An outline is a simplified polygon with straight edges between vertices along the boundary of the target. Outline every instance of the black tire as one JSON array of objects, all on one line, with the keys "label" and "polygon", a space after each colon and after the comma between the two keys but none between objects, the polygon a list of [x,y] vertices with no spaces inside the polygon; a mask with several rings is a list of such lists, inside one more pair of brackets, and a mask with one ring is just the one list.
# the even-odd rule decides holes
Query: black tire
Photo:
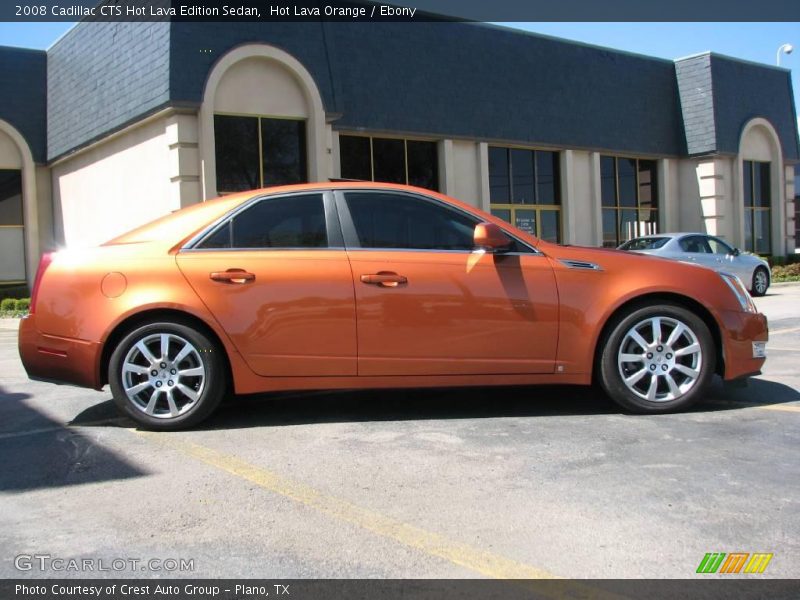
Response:
[{"label": "black tire", "polygon": [[[666,413],[686,408],[702,397],[715,372],[716,350],[712,336],[704,321],[691,311],[677,304],[637,306],[616,319],[603,339],[597,367],[601,385],[613,401],[631,412],[646,414]],[[632,336],[633,330],[649,345],[644,349]],[[660,343],[655,343],[653,332],[656,328],[661,330]],[[656,378],[654,398],[649,399],[652,381]],[[667,345],[676,330],[676,340]],[[660,324],[657,328],[652,322],[656,317]],[[634,385],[625,384],[626,376]],[[685,373],[697,372],[695,378]],[[642,359],[629,359],[640,354]],[[687,331],[677,328],[681,324]]]},{"label": "black tire", "polygon": [[769,287],[770,279],[768,270],[761,265],[754,270],[750,292],[753,297],[760,297],[765,295]]},{"label": "black tire", "polygon": [[[114,349],[109,362],[108,380],[114,400],[120,411],[146,429],[165,431],[179,430],[196,425],[208,417],[217,407],[228,390],[227,371],[222,351],[207,335],[187,323],[161,321],[144,324],[127,334]],[[167,336],[167,360],[161,361],[164,353],[160,353],[162,334]],[[155,363],[142,351],[140,342],[157,362]],[[179,355],[190,346],[185,357]],[[138,392],[130,391],[139,387],[143,388]]]}]

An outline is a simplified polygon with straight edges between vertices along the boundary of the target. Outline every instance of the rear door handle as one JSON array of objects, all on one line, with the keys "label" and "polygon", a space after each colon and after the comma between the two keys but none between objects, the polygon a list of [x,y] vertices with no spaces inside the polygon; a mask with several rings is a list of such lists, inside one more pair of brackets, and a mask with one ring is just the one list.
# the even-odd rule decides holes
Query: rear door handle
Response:
[{"label": "rear door handle", "polygon": [[377,285],[384,287],[396,287],[399,285],[407,283],[407,277],[391,272],[385,272],[383,271],[375,274],[365,274],[360,277],[362,283]]},{"label": "rear door handle", "polygon": [[222,272],[212,272],[209,276],[211,280],[231,284],[243,284],[253,282],[255,279],[255,274],[247,272],[242,269],[232,268]]}]

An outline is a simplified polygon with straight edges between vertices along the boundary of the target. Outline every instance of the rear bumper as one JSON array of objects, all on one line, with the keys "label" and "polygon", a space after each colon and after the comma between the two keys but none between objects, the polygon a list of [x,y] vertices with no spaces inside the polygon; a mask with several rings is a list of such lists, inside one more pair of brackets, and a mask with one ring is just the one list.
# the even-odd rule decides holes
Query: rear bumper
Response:
[{"label": "rear bumper", "polygon": [[28,376],[32,379],[69,384],[97,389],[101,389],[98,379],[98,367],[101,349],[101,345],[97,342],[54,336],[43,334],[36,328],[35,315],[29,315],[20,321],[18,344],[20,357]]},{"label": "rear bumper", "polygon": [[731,380],[760,373],[766,358],[754,358],[753,342],[768,342],[768,325],[766,316],[762,314],[745,313],[730,311],[723,311],[721,315],[723,323],[723,340],[725,365],[724,380]]}]

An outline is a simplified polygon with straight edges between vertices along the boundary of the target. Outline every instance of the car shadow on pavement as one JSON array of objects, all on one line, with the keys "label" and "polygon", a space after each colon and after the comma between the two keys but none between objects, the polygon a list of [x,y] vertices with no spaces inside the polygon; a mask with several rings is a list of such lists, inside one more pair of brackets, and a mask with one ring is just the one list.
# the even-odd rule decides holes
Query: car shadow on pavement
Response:
[{"label": "car shadow on pavement", "polygon": [[768,380],[753,378],[743,385],[722,382],[720,378],[715,379],[704,399],[700,401],[692,408],[692,412],[711,412],[729,410],[738,410],[743,408],[775,406],[800,401],[800,392],[791,386]]},{"label": "car shadow on pavement", "polygon": [[[325,423],[465,419],[509,417],[540,417],[598,415],[618,415],[624,413],[598,389],[585,386],[531,386],[527,387],[361,390],[289,392],[239,396],[226,401],[208,420],[198,426],[195,430],[217,430]],[[690,412],[713,412],[798,401],[800,394],[791,387],[770,381],[752,380],[748,387],[734,388],[724,384],[717,377],[706,398],[692,408]],[[130,420],[120,418],[112,401],[108,400],[85,410],[73,419],[73,424],[130,427],[134,425]]]},{"label": "car shadow on pavement", "polygon": [[28,394],[11,392],[0,386],[0,415],[2,422],[0,429],[0,454],[3,458],[0,474],[0,492],[17,492],[38,489],[59,487],[145,476],[146,472],[83,433],[55,420],[24,401],[32,397]]}]

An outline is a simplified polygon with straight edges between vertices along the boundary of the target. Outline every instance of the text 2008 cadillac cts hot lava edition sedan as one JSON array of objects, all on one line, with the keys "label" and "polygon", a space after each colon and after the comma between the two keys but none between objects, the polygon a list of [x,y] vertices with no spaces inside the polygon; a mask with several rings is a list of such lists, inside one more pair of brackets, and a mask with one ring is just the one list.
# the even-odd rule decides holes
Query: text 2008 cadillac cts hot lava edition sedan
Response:
[{"label": "text 2008 cadillac cts hot lava edition sedan", "polygon": [[177,429],[198,423],[212,412],[226,393],[254,393],[280,390],[599,383],[615,401],[630,411],[653,413],[684,408],[699,398],[715,372],[728,380],[758,373],[764,362],[767,326],[738,277],[692,265],[612,250],[555,245],[542,241],[466,204],[434,192],[399,185],[342,182],[281,187],[232,195],[183,209],[94,248],[65,250],[43,256],[36,276],[30,315],[20,323],[19,351],[29,376],[99,389],[108,383],[119,409],[149,429]]}]

